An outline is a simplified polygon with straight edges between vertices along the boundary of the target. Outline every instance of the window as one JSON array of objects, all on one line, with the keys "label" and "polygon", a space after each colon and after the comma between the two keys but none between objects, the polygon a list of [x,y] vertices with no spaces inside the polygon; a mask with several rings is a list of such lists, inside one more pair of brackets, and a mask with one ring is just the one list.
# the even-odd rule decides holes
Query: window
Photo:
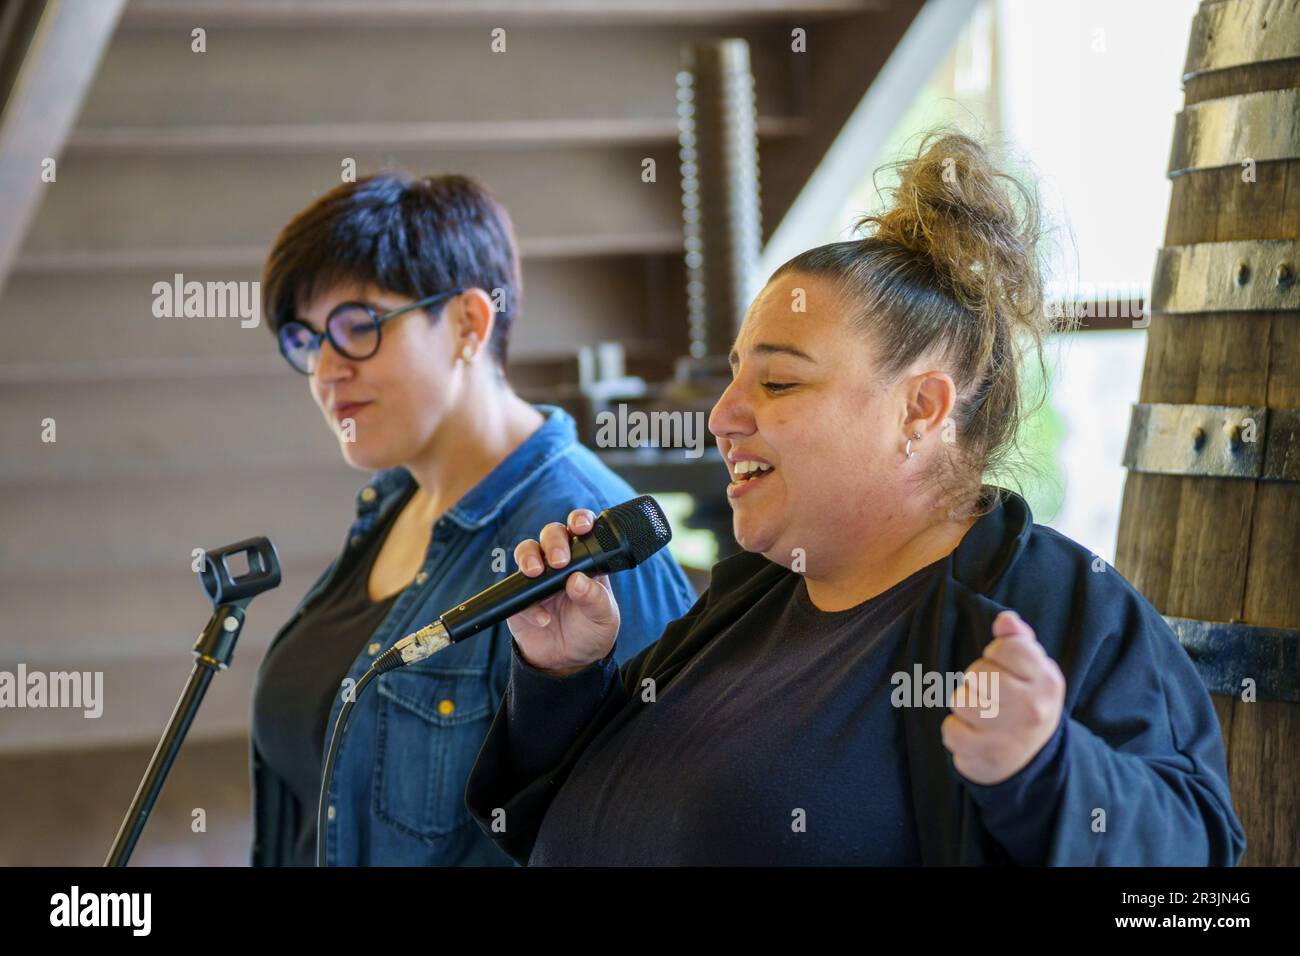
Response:
[{"label": "window", "polygon": [[[1182,105],[1181,76],[1196,0],[986,0],[978,4],[950,52],[926,83],[837,209],[828,209],[822,234],[805,237],[807,246],[843,238],[855,217],[881,207],[877,189],[893,185],[887,172],[872,182],[872,171],[916,148],[918,132],[946,122],[1002,147],[1011,170],[1035,179],[1049,230],[1050,296],[1064,302],[1145,300],[1168,212],[1169,184],[1165,174],[1175,115]],[[1049,402],[1027,423],[1023,436],[1028,466],[1016,473],[1039,523],[1049,524],[1113,562],[1125,470],[1120,463],[1128,429],[1130,405],[1137,400],[1146,336],[1139,328],[1055,336],[1048,358],[1052,367]]]}]

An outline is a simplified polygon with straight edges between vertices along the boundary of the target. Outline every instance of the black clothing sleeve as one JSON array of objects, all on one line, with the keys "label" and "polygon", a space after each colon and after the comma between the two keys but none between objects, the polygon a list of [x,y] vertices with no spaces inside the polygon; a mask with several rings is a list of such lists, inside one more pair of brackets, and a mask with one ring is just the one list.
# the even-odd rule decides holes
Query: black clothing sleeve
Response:
[{"label": "black clothing sleeve", "polygon": [[[662,658],[663,637],[619,667],[614,663],[613,648],[604,659],[563,678],[545,673],[524,662],[513,639],[510,681],[467,782],[466,803],[471,815],[494,842],[517,862],[526,865],[546,810],[582,749],[625,708],[628,687],[638,687],[652,660]],[[665,635],[685,632],[709,602],[707,589],[687,614],[668,625]]]}]

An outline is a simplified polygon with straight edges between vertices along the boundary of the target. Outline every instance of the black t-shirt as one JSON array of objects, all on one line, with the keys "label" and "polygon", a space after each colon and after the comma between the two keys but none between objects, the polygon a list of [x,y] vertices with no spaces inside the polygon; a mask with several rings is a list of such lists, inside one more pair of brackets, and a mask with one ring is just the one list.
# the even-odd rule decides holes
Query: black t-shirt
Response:
[{"label": "black t-shirt", "polygon": [[[539,831],[529,865],[920,865],[921,855],[907,772],[903,720],[891,701],[902,642],[918,602],[943,560],[922,569],[875,597],[845,611],[822,612],[810,600],[803,577],[793,576],[771,591],[689,661],[662,692],[619,731],[588,746],[550,806]],[[540,678],[552,694],[566,693],[563,682]]]},{"label": "black t-shirt", "polygon": [[360,547],[347,556],[334,582],[311,602],[300,618],[286,631],[264,659],[258,673],[253,696],[252,736],[268,767],[281,777],[305,809],[292,858],[285,865],[308,866],[315,865],[316,818],[329,714],[349,669],[388,613],[401,591],[375,603],[368,595],[368,579],[384,540],[398,515],[414,494],[415,484],[385,513]]}]

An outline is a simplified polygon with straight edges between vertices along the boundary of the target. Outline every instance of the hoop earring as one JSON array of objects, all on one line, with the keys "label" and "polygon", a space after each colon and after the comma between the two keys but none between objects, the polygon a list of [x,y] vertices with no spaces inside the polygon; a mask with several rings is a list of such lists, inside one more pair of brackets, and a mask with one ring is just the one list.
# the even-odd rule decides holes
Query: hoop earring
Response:
[{"label": "hoop earring", "polygon": [[920,440],[921,434],[918,430],[912,437],[907,440],[905,452],[907,459],[911,459],[915,453],[912,448],[912,440]]}]

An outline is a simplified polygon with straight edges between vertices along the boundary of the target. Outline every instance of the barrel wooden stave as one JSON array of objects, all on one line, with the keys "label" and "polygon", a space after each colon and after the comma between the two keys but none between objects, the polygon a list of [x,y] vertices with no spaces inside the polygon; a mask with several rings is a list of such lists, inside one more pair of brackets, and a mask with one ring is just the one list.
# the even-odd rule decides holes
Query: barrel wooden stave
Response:
[{"label": "barrel wooden stave", "polygon": [[[1129,472],[1125,482],[1116,565],[1165,615],[1208,621],[1239,621],[1262,627],[1300,628],[1300,483],[1233,478]],[[1139,402],[1300,408],[1300,311],[1165,313],[1153,302]],[[1245,864],[1300,866],[1300,704],[1276,700],[1243,701],[1240,695],[1211,695],[1222,726],[1235,806],[1248,836]],[[1242,162],[1174,174],[1164,245],[1300,238],[1300,144],[1288,158],[1254,163],[1248,183]],[[1222,97],[1300,88],[1300,56],[1260,63],[1238,64],[1185,77],[1184,93],[1188,108]],[[1201,6],[1193,33],[1193,47],[1229,29],[1260,29],[1261,10],[1271,17],[1266,29],[1300,31],[1300,3],[1262,3],[1258,0],[1214,0]],[[1283,56],[1297,51],[1295,45],[1277,44],[1276,33],[1258,47]],[[1295,117],[1280,116],[1278,123],[1294,123]]]}]

